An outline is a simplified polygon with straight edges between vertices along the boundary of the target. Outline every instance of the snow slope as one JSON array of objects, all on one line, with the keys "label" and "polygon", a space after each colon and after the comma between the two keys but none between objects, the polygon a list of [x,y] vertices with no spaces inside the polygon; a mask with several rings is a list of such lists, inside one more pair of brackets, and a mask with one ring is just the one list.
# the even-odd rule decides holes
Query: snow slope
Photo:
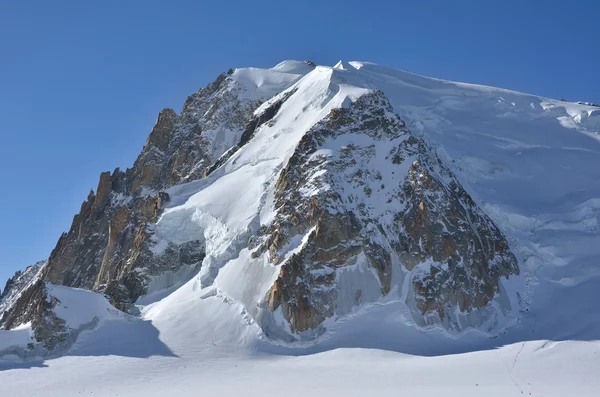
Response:
[{"label": "snow slope", "polygon": [[[260,395],[285,391],[285,395],[363,395],[367,393],[413,392],[423,396],[520,396],[596,396],[600,383],[594,375],[600,371],[600,312],[597,305],[600,283],[600,109],[500,89],[433,79],[362,62],[339,63],[333,68],[320,66],[313,70],[303,63],[287,61],[269,70],[239,69],[234,76],[246,85],[276,94],[283,89],[298,90],[282,105],[273,122],[258,129],[250,141],[207,178],[169,189],[172,201],[157,223],[154,237],[157,251],[168,241],[179,243],[198,238],[210,245],[201,273],[161,299],[140,300],[141,318],[112,318],[83,333],[67,356],[51,360],[16,361],[15,357],[0,359],[0,385],[10,396],[127,395],[180,395],[221,393],[225,395]],[[277,268],[250,258],[248,236],[273,218],[273,182],[291,155],[304,132],[335,108],[344,106],[374,88],[382,90],[409,128],[423,136],[447,162],[467,190],[508,236],[523,274],[506,283],[506,289],[522,303],[517,323],[493,337],[476,329],[453,336],[437,327],[416,327],[402,300],[390,297],[362,307],[329,327],[322,339],[304,345],[286,346],[267,341],[254,319],[260,302],[276,276]],[[22,330],[5,331],[16,341],[23,335]],[[288,247],[290,252],[302,244],[301,238]],[[299,75],[282,82],[281,75]]]},{"label": "snow slope", "polygon": [[286,60],[269,69],[253,68],[244,68],[236,69],[232,75],[233,80],[244,86],[246,90],[242,98],[255,99],[265,98],[267,99],[279,93],[287,88],[306,74],[313,70],[313,67],[302,61]]},{"label": "snow slope", "polygon": [[[92,291],[72,288],[46,283],[47,301],[56,301],[53,310],[54,314],[63,322],[65,327],[64,331],[68,331],[66,347],[70,345],[70,339],[75,338],[83,331],[97,327],[102,327],[105,322],[111,320],[122,321],[130,316],[113,308],[105,297]],[[0,360],[19,361],[23,359],[35,359],[41,352],[41,346],[32,347],[36,341],[30,324],[24,324],[10,331],[0,330]],[[58,355],[65,352],[63,346],[59,343],[53,354]]]}]

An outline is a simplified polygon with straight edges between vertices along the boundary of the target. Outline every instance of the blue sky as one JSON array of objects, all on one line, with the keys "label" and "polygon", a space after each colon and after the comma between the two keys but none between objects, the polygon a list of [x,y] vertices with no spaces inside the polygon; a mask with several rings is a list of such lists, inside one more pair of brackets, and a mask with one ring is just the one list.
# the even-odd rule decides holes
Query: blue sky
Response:
[{"label": "blue sky", "polygon": [[600,102],[600,75],[598,50],[600,1],[377,1],[288,1],[221,1],[109,1],[101,2],[57,1],[1,2],[0,7],[0,272],[0,284],[16,270],[48,256],[62,231],[66,231],[90,188],[95,188],[101,171],[131,166],[160,110],[165,107],[180,108],[186,97],[230,67],[256,66],[269,67],[284,59],[311,59],[317,63],[333,65],[339,60],[365,60],[433,77],[497,86],[551,97]]}]

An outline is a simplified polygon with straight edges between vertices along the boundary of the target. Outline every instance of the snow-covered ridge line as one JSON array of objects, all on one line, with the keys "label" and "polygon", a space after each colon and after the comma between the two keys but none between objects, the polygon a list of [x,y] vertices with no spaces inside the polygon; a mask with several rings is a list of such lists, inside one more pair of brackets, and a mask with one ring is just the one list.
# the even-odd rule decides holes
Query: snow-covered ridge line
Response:
[{"label": "snow-covered ridge line", "polygon": [[[532,97],[549,100],[553,102],[558,101],[567,104],[581,105],[588,107],[598,107],[599,105],[590,102],[580,101],[575,101],[571,102],[538,95],[533,93],[529,93],[508,89],[483,84],[463,82],[439,78],[431,77],[399,69],[392,68],[377,64],[378,63],[359,61],[351,61],[346,64],[351,65],[355,70],[360,70],[364,65],[373,70],[379,70],[386,74],[394,74],[399,77],[403,75],[405,78],[398,78],[401,80],[415,80],[422,79],[422,81],[431,81],[453,85],[460,87],[472,89],[486,92],[502,92],[516,95]],[[346,70],[349,68],[344,68],[340,70]]]}]

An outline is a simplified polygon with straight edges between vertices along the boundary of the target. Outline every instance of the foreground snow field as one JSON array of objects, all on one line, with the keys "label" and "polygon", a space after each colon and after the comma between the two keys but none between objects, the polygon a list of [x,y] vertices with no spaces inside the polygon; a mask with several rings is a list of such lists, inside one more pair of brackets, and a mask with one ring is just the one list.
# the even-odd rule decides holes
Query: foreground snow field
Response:
[{"label": "foreground snow field", "polygon": [[[248,98],[269,97],[293,85],[298,92],[285,102],[273,123],[258,130],[242,150],[234,154],[206,178],[169,188],[171,201],[154,226],[153,248],[157,254],[170,243],[182,243],[195,239],[207,242],[207,255],[199,274],[193,275],[194,267],[153,279],[147,294],[137,300],[139,317],[116,311],[101,294],[49,284],[49,294],[60,299],[56,314],[81,333],[67,355],[58,358],[22,357],[32,329],[26,324],[10,331],[0,331],[0,361],[0,396],[188,396],[215,394],[249,396],[269,394],[355,396],[414,393],[420,396],[600,396],[600,108],[548,99],[496,88],[431,79],[367,63],[353,62],[312,69],[302,62],[286,61],[271,69],[237,69],[231,76],[248,87]],[[274,218],[272,185],[307,129],[335,109],[375,89],[381,90],[410,130],[427,141],[448,165],[474,200],[505,234],[519,262],[520,275],[501,281],[511,304],[510,315],[490,328],[451,332],[440,327],[417,325],[400,288],[340,315],[316,341],[287,344],[267,339],[255,319],[258,304],[274,281],[278,268],[249,257],[248,234]],[[305,243],[302,235],[284,247],[288,255]],[[235,141],[222,142],[221,152]]]},{"label": "foreground snow field", "polygon": [[[152,320],[106,321],[95,331],[82,336],[68,356],[46,361],[18,362],[0,362],[0,382],[3,396],[165,396],[226,395],[262,396],[273,393],[294,396],[318,395],[339,396],[358,396],[397,393],[417,393],[421,396],[518,396],[522,395],[553,396],[596,396],[599,384],[600,341],[565,341],[529,340],[503,345],[504,340],[484,340],[471,335],[452,341],[443,336],[399,327],[392,309],[388,316],[390,328],[380,333],[366,318],[352,320],[354,334],[338,335],[316,347],[288,349],[274,346],[260,340],[257,326],[245,321],[240,308],[215,297],[180,302],[177,318],[166,312],[154,312]],[[401,351],[375,348],[386,344]],[[542,336],[545,324],[539,324]],[[333,347],[362,345],[367,347]],[[469,349],[474,351],[457,353]]]},{"label": "foreground snow field", "polygon": [[220,357],[199,361],[182,358],[160,358],[144,359],[105,357],[70,357],[50,362],[48,368],[23,369],[2,377],[4,396],[162,396],[166,394],[174,396],[218,395],[235,396],[262,396],[273,393],[295,396],[317,395],[330,396],[361,396],[374,394],[417,393],[421,396],[486,396],[501,397],[526,395],[549,396],[597,396],[598,385],[595,379],[599,369],[597,356],[582,344],[566,343],[545,350],[542,343],[527,343],[521,351],[522,345],[514,345],[499,350],[433,358],[409,356],[382,351],[341,349],[311,356],[231,359]]}]

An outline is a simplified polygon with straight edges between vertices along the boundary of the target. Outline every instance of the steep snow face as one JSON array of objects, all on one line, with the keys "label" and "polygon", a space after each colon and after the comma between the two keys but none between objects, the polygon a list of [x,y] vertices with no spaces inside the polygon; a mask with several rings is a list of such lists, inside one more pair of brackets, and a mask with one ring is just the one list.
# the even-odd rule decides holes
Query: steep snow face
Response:
[{"label": "steep snow face", "polygon": [[[200,276],[205,285],[210,285],[223,265],[235,257],[246,244],[250,234],[263,224],[268,224],[273,215],[272,200],[274,185],[277,175],[291,155],[305,131],[326,115],[331,108],[342,106],[348,98],[357,98],[367,90],[354,87],[345,87],[332,83],[332,68],[318,67],[289,89],[297,92],[282,104],[280,109],[273,119],[257,128],[252,139],[230,157],[227,162],[205,179],[168,190],[174,204],[171,208],[167,208],[156,224],[155,237],[158,241],[189,241],[190,237],[206,241],[207,253]],[[257,116],[267,110],[277,97],[257,109]]]}]

